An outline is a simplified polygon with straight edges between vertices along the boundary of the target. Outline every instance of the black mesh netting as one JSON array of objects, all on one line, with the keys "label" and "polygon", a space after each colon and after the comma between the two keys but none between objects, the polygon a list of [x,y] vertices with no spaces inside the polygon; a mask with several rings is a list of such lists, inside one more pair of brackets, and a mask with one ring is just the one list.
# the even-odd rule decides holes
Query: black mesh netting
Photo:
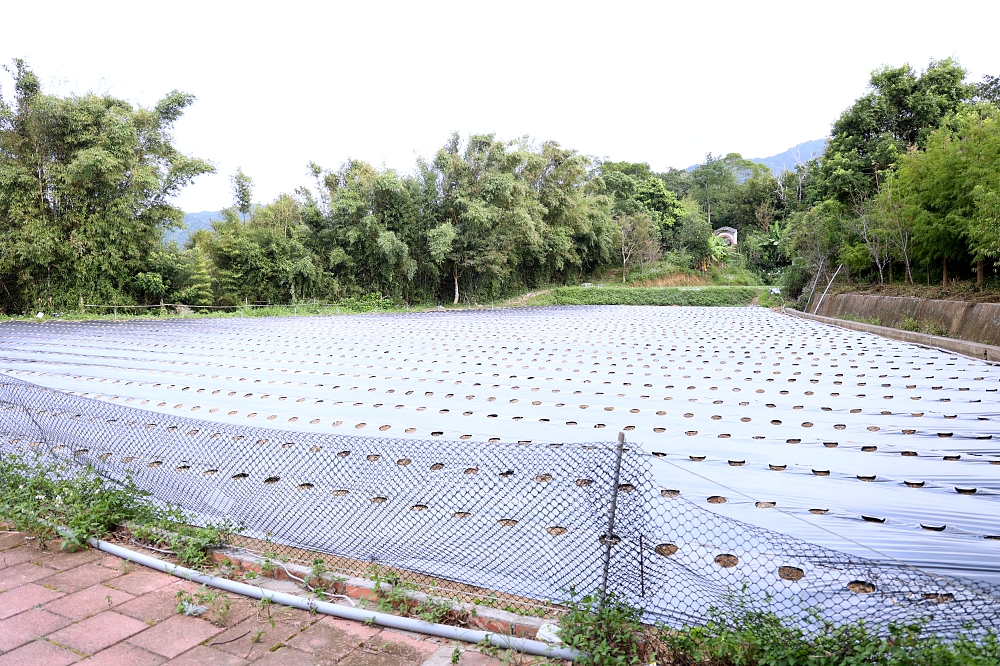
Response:
[{"label": "black mesh netting", "polygon": [[[6,455],[35,455],[92,466],[100,474],[119,481],[128,475],[157,500],[179,505],[197,522],[229,520],[243,525],[242,534],[294,553],[317,552],[335,558],[346,573],[360,573],[373,563],[472,597],[499,599],[518,610],[565,600],[569,590],[592,593],[601,583],[616,460],[616,444],[520,444],[401,440],[314,434],[232,426],[164,415],[74,396],[7,377],[0,380],[0,450]],[[930,631],[951,632],[970,622],[980,629],[1000,627],[999,590],[983,582],[935,576],[903,565],[864,560],[718,515],[654,484],[645,453],[626,444],[622,463],[607,590],[646,610],[646,619],[676,624],[704,622],[713,607],[724,611],[731,603],[771,610],[806,628],[823,619],[840,622],[865,619],[875,626],[926,617]]]}]

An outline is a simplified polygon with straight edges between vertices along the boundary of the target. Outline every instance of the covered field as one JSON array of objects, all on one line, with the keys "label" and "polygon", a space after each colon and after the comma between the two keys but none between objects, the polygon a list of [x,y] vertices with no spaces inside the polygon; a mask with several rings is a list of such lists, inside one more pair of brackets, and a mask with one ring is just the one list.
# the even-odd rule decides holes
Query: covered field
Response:
[{"label": "covered field", "polygon": [[[922,573],[999,584],[1000,446],[997,442],[999,368],[965,357],[789,317],[761,308],[671,308],[618,306],[346,316],[323,318],[172,320],[167,321],[8,323],[0,326],[0,368],[17,379],[114,406],[137,408],[156,422],[192,418],[227,429],[260,428],[300,433],[306,442],[329,436],[387,438],[381,456],[409,461],[465,451],[516,466],[519,459],[549,475],[559,466],[550,446],[613,441],[620,430],[632,445],[637,478],[647,473],[661,496],[697,513],[702,527],[716,515],[725,527],[708,538],[678,526],[670,544],[701,544],[709,578],[737,573],[713,553],[780,560],[773,543],[747,556],[725,546],[725,535],[754,530],[895,567],[907,565]],[[272,461],[301,454],[281,477],[292,488],[338,487],[289,442],[288,449],[256,449],[241,478],[258,485],[279,478]],[[185,454],[174,467],[190,474],[218,473],[220,465]],[[322,550],[322,519],[303,529],[309,546]],[[593,579],[594,570],[552,582],[551,595],[563,584]],[[669,510],[634,503],[626,509],[636,516]],[[527,503],[527,487],[494,496]],[[232,510],[235,499],[218,496],[215,510]],[[411,569],[436,571],[421,554]],[[485,486],[467,491],[487,502],[491,491]],[[538,524],[551,534],[567,532],[566,525]],[[581,503],[603,505],[602,498],[580,498]],[[479,583],[505,590],[503,581],[483,581]]]}]

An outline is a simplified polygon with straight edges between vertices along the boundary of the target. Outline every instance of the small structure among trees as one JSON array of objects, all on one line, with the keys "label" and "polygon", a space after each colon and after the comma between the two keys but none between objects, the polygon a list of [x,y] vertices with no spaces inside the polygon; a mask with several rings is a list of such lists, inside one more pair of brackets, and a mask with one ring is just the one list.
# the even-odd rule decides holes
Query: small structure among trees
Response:
[{"label": "small structure among trees", "polygon": [[726,226],[718,228],[714,231],[714,235],[725,240],[729,245],[734,247],[737,245],[738,233],[737,229]]}]

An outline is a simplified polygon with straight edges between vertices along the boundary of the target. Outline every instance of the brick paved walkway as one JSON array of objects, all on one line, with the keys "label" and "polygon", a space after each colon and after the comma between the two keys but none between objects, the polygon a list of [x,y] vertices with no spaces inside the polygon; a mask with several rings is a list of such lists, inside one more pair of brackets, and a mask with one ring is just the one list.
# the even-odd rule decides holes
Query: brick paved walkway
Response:
[{"label": "brick paved walkway", "polygon": [[[0,531],[0,666],[63,666],[77,662],[88,666],[180,664],[225,666],[252,663],[266,665],[412,666],[450,666],[454,644],[441,639],[376,627],[275,605],[262,606],[255,600],[222,592],[212,607],[223,613],[209,612],[200,618],[177,614],[177,592],[198,593],[199,586],[91,549],[73,553],[60,552],[58,542],[43,551],[21,534]],[[500,661],[469,649],[462,654],[461,666],[500,666]]]}]

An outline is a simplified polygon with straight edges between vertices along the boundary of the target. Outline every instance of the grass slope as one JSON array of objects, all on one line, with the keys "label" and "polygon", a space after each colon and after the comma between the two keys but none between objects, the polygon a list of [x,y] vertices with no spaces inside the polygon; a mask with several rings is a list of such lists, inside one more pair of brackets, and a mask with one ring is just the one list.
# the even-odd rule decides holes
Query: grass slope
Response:
[{"label": "grass slope", "polygon": [[667,306],[747,306],[760,294],[760,288],[750,287],[694,287],[682,288],[660,287],[636,287],[632,288],[614,287],[595,288],[573,287],[560,287],[526,301],[526,305],[536,306],[551,305],[644,305]]}]

